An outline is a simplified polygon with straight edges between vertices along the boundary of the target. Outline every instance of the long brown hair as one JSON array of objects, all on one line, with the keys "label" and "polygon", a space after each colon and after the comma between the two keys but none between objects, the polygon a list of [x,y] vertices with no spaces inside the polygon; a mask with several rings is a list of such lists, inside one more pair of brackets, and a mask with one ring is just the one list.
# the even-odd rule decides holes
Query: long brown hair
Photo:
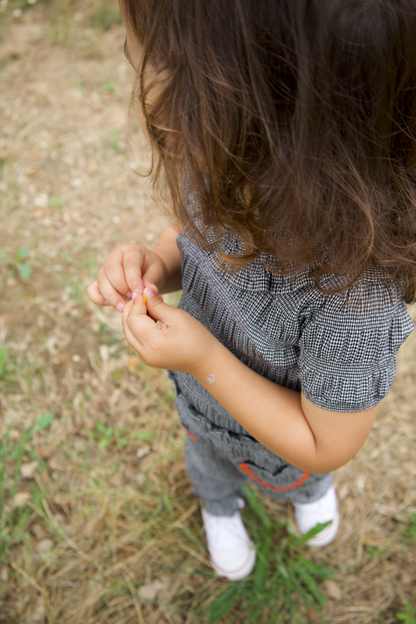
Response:
[{"label": "long brown hair", "polygon": [[[225,259],[229,266],[240,267],[264,252],[275,257],[274,269],[284,273],[308,266],[319,288],[326,273],[342,276],[340,290],[346,291],[370,265],[379,270],[387,282],[393,280],[403,285],[407,302],[416,298],[416,0],[124,0],[128,20],[143,49],[137,76],[139,97],[154,152],[156,181],[162,171],[171,196],[174,215],[202,245],[216,247],[204,237],[204,226],[217,232],[217,252],[223,231],[232,231],[240,237],[245,250],[238,257]],[[189,208],[183,188],[186,178],[198,209],[197,219]]]}]

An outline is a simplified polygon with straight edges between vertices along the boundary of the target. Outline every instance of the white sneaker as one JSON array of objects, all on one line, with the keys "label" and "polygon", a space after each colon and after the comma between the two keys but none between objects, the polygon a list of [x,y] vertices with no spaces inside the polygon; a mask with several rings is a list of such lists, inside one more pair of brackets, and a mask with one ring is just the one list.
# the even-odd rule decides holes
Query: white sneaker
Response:
[{"label": "white sneaker", "polygon": [[208,548],[210,556],[211,563],[216,573],[221,577],[225,577],[233,581],[242,579],[248,576],[252,571],[254,567],[256,559],[256,554],[254,544],[250,539],[243,524],[240,513],[237,511],[231,516],[216,516],[211,514],[206,510],[203,507],[201,511],[205,528]]},{"label": "white sneaker", "polygon": [[306,545],[314,547],[324,546],[332,542],[338,530],[340,520],[335,489],[333,484],[324,496],[314,502],[305,504],[294,504],[294,510],[295,522],[299,533],[303,535],[317,525],[330,521],[332,523],[308,541]]}]

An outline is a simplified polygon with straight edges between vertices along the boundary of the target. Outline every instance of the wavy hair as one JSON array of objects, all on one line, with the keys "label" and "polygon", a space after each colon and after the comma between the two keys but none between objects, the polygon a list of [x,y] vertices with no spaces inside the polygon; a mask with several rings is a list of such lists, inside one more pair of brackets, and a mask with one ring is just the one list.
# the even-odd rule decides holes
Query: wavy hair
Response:
[{"label": "wavy hair", "polygon": [[[378,269],[386,281],[402,284],[407,302],[416,299],[416,2],[409,0],[124,0],[127,18],[143,49],[137,76],[139,99],[155,157],[153,168],[157,185],[162,171],[172,200],[170,210],[202,246],[218,250],[223,232],[235,232],[243,243],[241,255],[223,260],[233,271],[264,253],[274,257],[274,270],[285,274],[308,266],[317,286],[323,289],[324,274],[340,275],[338,290],[347,291],[370,265]],[[183,191],[187,178],[199,213],[191,212]],[[218,234],[214,243],[203,234],[207,227]]]}]

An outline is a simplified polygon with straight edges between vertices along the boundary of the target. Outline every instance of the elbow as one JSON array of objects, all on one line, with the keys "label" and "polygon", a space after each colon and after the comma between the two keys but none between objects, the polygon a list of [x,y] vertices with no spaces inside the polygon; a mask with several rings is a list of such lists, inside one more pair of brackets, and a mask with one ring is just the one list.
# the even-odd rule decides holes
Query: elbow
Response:
[{"label": "elbow", "polygon": [[320,456],[318,455],[309,462],[302,469],[312,474],[324,474],[332,472],[340,468],[349,462],[353,457],[336,457]]}]

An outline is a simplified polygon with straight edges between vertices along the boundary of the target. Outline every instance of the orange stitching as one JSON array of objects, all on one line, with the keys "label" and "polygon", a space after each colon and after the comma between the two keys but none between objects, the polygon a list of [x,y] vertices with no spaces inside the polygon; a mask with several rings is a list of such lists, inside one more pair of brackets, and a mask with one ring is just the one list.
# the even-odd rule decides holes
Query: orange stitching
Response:
[{"label": "orange stitching", "polygon": [[195,442],[196,441],[196,437],[189,431],[185,429],[185,432],[189,435],[192,440],[193,441]]},{"label": "orange stitching", "polygon": [[308,478],[310,473],[304,471],[301,478],[297,482],[290,486],[282,488],[277,487],[269,484],[263,481],[253,474],[246,463],[239,463],[239,466],[243,472],[256,481],[260,484],[270,489],[282,492],[294,489],[304,483]]}]

